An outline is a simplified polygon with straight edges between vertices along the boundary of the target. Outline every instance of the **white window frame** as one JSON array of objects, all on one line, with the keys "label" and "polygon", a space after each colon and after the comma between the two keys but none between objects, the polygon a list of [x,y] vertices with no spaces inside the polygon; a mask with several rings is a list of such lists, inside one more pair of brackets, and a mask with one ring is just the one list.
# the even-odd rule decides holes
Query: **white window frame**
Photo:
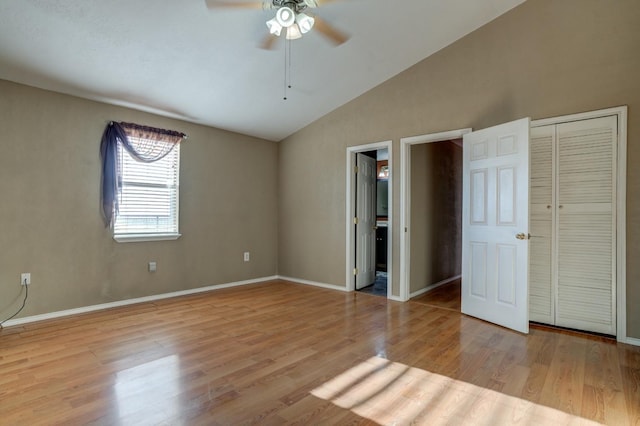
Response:
[{"label": "white window frame", "polygon": [[[116,233],[116,225],[118,218],[118,212],[115,216],[113,230],[113,237],[115,241],[123,243],[128,242],[139,242],[156,241],[177,240],[181,235],[179,232],[179,191],[180,159],[180,145],[177,144],[169,155],[178,155],[175,164],[177,169],[175,173],[175,221],[176,225],[175,232],[137,233],[133,232],[127,233]],[[124,148],[121,142],[117,143],[117,159],[119,165],[122,155],[132,156]],[[120,210],[125,202],[120,198]],[[141,168],[147,164],[140,162]],[[121,168],[118,164],[118,173],[120,173]],[[119,182],[122,177],[119,176],[117,178]],[[121,196],[119,190],[117,196]],[[126,180],[123,176],[121,180]]]}]

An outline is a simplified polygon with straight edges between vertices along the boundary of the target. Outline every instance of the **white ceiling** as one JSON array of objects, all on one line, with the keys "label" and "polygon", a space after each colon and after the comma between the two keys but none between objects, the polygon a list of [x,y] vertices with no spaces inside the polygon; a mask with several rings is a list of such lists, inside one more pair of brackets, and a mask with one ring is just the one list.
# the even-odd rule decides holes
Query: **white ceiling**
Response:
[{"label": "white ceiling", "polygon": [[291,73],[292,88],[284,101],[285,42],[280,39],[271,52],[256,47],[267,33],[265,22],[273,16],[274,11],[239,9],[207,9],[203,0],[1,0],[0,5],[0,78],[41,88],[146,111],[276,141],[282,139],[439,50],[524,1],[516,0],[341,0],[311,11],[352,36],[345,44],[335,47],[315,30],[292,42]]}]

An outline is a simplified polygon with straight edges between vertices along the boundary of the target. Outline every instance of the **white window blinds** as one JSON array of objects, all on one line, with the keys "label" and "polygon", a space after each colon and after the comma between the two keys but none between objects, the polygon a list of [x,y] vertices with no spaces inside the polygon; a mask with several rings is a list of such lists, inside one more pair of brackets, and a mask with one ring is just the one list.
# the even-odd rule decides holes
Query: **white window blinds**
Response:
[{"label": "white window blinds", "polygon": [[[180,145],[178,144],[164,157],[158,161],[147,163],[136,160],[118,143],[117,147],[118,175],[118,188],[119,206],[114,225],[114,237],[146,237],[179,236],[178,223],[179,201],[179,169]],[[141,139],[129,136],[129,142],[133,145],[139,145],[149,142]]]}]

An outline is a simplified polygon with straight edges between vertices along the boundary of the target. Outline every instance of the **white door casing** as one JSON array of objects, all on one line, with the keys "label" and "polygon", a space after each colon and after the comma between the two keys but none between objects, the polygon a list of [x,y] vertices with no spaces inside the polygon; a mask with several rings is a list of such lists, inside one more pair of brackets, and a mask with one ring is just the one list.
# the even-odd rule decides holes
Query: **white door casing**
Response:
[{"label": "white door casing", "polygon": [[530,118],[526,118],[466,134],[463,138],[463,239],[462,262],[462,313],[469,315],[524,333],[529,331],[528,287],[529,159],[529,142]]},{"label": "white door casing", "polygon": [[401,231],[400,236],[400,300],[405,301],[409,300],[411,296],[410,291],[410,279],[411,245],[409,229],[411,229],[411,189],[413,184],[411,181],[411,149],[414,145],[462,139],[463,135],[472,131],[471,128],[460,129],[430,134],[403,138],[400,140],[401,148],[401,164],[404,166],[401,168],[400,193],[400,218],[401,222],[400,227]]},{"label": "white door casing", "polygon": [[356,153],[356,160],[357,171],[356,178],[356,213],[357,217],[356,230],[356,266],[357,270],[356,281],[356,289],[360,289],[372,284],[375,280],[375,237],[376,215],[376,198],[377,164],[376,159],[367,156],[361,153]]}]

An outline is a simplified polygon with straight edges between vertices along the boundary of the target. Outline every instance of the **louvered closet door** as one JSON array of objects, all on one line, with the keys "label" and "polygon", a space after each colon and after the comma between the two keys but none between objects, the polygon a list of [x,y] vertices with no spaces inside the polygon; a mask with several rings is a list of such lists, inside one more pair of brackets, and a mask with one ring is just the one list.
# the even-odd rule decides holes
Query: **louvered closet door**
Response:
[{"label": "louvered closet door", "polygon": [[554,304],[555,306],[554,288],[552,281],[552,243],[554,211],[555,206],[553,202],[554,172],[555,167],[553,152],[555,145],[555,125],[531,128],[530,151],[530,224],[529,229],[532,236],[530,240],[529,281],[529,304],[530,320],[550,324],[555,324]]},{"label": "louvered closet door", "polygon": [[614,116],[557,125],[556,135],[557,139],[557,270],[556,325],[615,335],[615,269],[616,261],[615,221],[616,191],[617,120]]}]

